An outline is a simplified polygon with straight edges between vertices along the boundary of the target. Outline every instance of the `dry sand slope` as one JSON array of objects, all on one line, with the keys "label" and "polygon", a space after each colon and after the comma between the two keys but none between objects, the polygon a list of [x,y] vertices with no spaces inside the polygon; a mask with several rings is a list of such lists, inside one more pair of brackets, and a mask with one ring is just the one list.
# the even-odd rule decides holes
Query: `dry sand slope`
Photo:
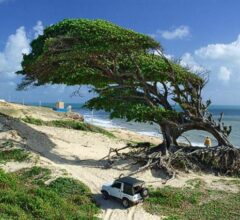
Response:
[{"label": "dry sand slope", "polygon": [[[127,161],[121,161],[110,169],[105,169],[104,166],[107,162],[102,159],[108,154],[110,147],[119,148],[125,146],[127,142],[131,141],[144,142],[148,141],[155,144],[159,144],[160,140],[157,138],[141,135],[122,129],[113,129],[111,130],[117,138],[109,138],[101,134],[67,129],[42,126],[36,126],[27,124],[19,120],[9,119],[0,115],[0,141],[9,140],[13,140],[16,145],[29,149],[36,155],[40,155],[37,165],[48,166],[53,172],[55,177],[63,174],[63,169],[75,178],[80,180],[90,187],[97,201],[102,208],[102,213],[100,217],[104,219],[121,220],[143,220],[160,219],[160,217],[151,215],[144,211],[141,204],[127,209],[122,208],[121,204],[113,200],[103,200],[100,191],[102,184],[113,180],[118,177],[121,173],[127,174],[138,167],[128,167]],[[18,118],[30,116],[44,120],[65,119],[66,115],[57,113],[47,108],[29,107],[8,103],[0,103],[0,112]],[[179,187],[183,186],[188,179],[201,178],[211,187],[216,189],[227,190],[238,192],[238,188],[225,185],[217,180],[224,177],[216,177],[211,175],[197,174],[185,174],[181,173],[177,178],[167,183],[169,185]],[[162,187],[162,180],[159,174],[147,171],[137,175],[138,178],[146,181],[147,185],[151,185],[155,187]],[[35,164],[11,162],[0,167],[11,172],[26,167],[32,166]]]},{"label": "dry sand slope", "polygon": [[[97,201],[103,209],[101,217],[104,219],[112,219],[116,220],[123,219],[160,219],[159,217],[151,215],[143,210],[140,204],[125,210],[118,201],[110,200],[103,200],[100,191],[102,184],[113,180],[123,173],[127,174],[131,171],[128,169],[126,161],[122,161],[115,167],[111,169],[104,169],[105,161],[101,159],[107,155],[110,147],[124,147],[127,141],[120,139],[121,135],[125,139],[129,139],[129,137],[135,138],[139,141],[148,141],[149,137],[139,135],[126,131],[120,131],[117,139],[109,138],[101,134],[73,130],[67,129],[50,127],[29,125],[16,120],[8,120],[3,123],[7,123],[12,129],[16,130],[23,139],[27,147],[32,151],[39,154],[53,166],[60,169],[64,169],[74,177],[80,180],[90,187]],[[141,179],[152,185],[161,185],[160,179],[152,176],[151,172],[146,172],[138,176]],[[153,138],[149,139],[155,142],[160,141]]]}]

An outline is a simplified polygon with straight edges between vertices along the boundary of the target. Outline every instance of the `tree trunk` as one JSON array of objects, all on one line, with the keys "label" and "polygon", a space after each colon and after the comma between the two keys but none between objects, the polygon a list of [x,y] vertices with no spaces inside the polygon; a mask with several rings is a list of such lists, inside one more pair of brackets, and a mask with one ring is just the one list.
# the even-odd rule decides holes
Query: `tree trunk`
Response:
[{"label": "tree trunk", "polygon": [[224,146],[233,147],[233,146],[228,139],[228,137],[222,132],[221,132],[215,127],[210,123],[208,122],[189,122],[191,123],[187,123],[179,125],[178,130],[178,135],[175,137],[177,138],[179,137],[185,132],[193,130],[200,130],[208,132],[213,135],[216,140],[217,140],[218,144],[218,146]]},{"label": "tree trunk", "polygon": [[200,130],[208,132],[213,135],[216,139],[218,143],[218,146],[224,146],[233,147],[233,146],[228,139],[228,137],[222,132],[221,132],[215,127],[211,123],[207,122],[199,121],[201,122],[192,122],[180,124],[177,124],[169,122],[165,122],[161,124],[160,125],[162,131],[163,137],[163,142],[167,151],[171,151],[172,146],[176,146],[178,145],[177,140],[183,133],[188,131],[195,130]]},{"label": "tree trunk", "polygon": [[177,134],[176,132],[177,128],[170,123],[165,122],[165,123],[160,124],[161,132],[162,130],[163,140],[163,145],[164,143],[166,154],[169,151],[171,151],[171,149],[174,145],[177,146],[177,141],[175,140],[177,140],[176,136]]}]

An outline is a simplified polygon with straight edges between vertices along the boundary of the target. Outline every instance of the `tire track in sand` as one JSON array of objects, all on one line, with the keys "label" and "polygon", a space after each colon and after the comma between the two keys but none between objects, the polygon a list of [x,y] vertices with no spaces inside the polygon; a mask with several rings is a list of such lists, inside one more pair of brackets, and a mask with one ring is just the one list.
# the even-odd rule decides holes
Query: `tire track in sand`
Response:
[{"label": "tire track in sand", "polygon": [[134,206],[130,208],[129,207],[127,219],[130,220],[134,220],[134,216],[136,209],[137,206]]}]

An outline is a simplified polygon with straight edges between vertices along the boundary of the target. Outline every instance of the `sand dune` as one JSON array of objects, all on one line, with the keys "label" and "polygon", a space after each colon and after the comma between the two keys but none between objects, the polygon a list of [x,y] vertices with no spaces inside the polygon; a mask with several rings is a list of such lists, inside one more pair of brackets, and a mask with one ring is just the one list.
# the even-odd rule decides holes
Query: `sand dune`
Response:
[{"label": "sand dune", "polygon": [[[138,134],[125,130],[113,129],[112,131],[118,138],[110,138],[101,134],[90,132],[72,130],[68,129],[51,127],[30,125],[18,120],[10,119],[0,116],[0,139],[11,139],[17,141],[21,146],[30,150],[40,158],[38,163],[56,170],[65,170],[73,177],[80,180],[89,186],[97,202],[102,207],[102,213],[100,217],[106,220],[133,219],[137,220],[142,219],[160,219],[160,217],[152,215],[144,211],[141,204],[128,209],[124,209],[121,204],[113,200],[103,200],[100,191],[102,184],[113,180],[122,174],[126,175],[138,167],[128,167],[128,161],[121,161],[110,169],[105,168],[106,161],[103,158],[108,154],[110,147],[119,148],[124,146],[130,141],[148,141],[157,144],[161,142],[158,138],[150,137]],[[163,187],[161,173],[152,172],[148,170],[134,176],[147,182],[145,184],[157,187]],[[183,186],[187,180],[194,178],[201,178],[208,181],[210,186],[214,179],[219,178],[209,175],[185,174],[179,174],[177,178],[167,183],[173,186]],[[41,118],[46,118],[50,120],[52,116],[44,113],[37,113],[43,109],[25,107],[17,106],[18,110],[21,109],[19,114],[27,114],[37,115]],[[25,166],[29,166],[29,164],[8,163],[2,167],[10,172]],[[16,110],[14,106],[8,105],[9,110]],[[52,118],[63,117],[51,112],[55,116]],[[24,109],[25,113],[22,112]],[[1,105],[0,110],[1,113]]]}]

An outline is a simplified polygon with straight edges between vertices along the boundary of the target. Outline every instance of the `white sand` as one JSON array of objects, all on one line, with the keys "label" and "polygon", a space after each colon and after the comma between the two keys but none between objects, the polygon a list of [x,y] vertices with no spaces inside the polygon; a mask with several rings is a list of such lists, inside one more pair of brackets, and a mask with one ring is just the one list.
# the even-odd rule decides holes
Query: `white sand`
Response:
[{"label": "white sand", "polygon": [[[132,171],[133,167],[128,167],[127,161],[120,161],[119,164],[110,169],[103,168],[107,161],[101,160],[108,154],[110,147],[119,148],[125,146],[128,141],[148,141],[157,144],[161,142],[158,138],[150,137],[134,133],[123,129],[119,130],[115,129],[113,131],[117,138],[109,138],[101,134],[59,128],[40,126],[29,125],[22,122],[12,120],[4,121],[13,131],[5,131],[0,133],[0,140],[4,140],[9,139],[16,140],[22,143],[22,147],[25,147],[36,154],[40,155],[39,163],[45,166],[49,166],[56,170],[66,170],[70,175],[86,184],[91,190],[102,209],[101,217],[106,220],[112,219],[113,220],[141,220],[160,219],[160,217],[152,215],[144,211],[141,204],[132,207],[128,209],[124,209],[120,203],[113,200],[103,200],[100,191],[102,184],[112,181],[122,173],[126,175]],[[215,179],[220,178],[209,175],[185,174],[181,174],[175,179],[166,184],[182,187],[188,179],[200,178],[206,181],[209,185],[214,187],[212,183]],[[142,173],[136,175],[136,177],[145,181],[147,185],[151,185],[155,187],[161,187],[163,186],[161,177],[159,173],[155,173],[148,170]],[[13,171],[23,167],[27,167],[30,165],[24,164],[20,165],[17,163],[8,163],[2,167],[9,171]],[[0,121],[0,128],[3,129],[3,122]],[[44,114],[43,118],[48,117]]]},{"label": "white sand", "polygon": [[[135,206],[129,209],[123,209],[121,204],[113,200],[106,201],[102,199],[101,193],[100,191],[102,184],[113,180],[118,177],[121,173],[127,174],[130,170],[119,170],[118,168],[127,165],[123,160],[119,167],[112,169],[104,169],[105,161],[100,160],[107,155],[110,147],[124,147],[127,142],[122,140],[109,138],[101,134],[78,131],[66,129],[40,126],[27,125],[21,122],[15,122],[9,122],[9,125],[16,130],[24,139],[26,144],[33,152],[38,153],[43,157],[47,158],[51,164],[51,166],[57,167],[60,169],[64,169],[75,178],[80,180],[86,184],[91,189],[97,201],[101,206],[103,210],[102,217],[104,219],[159,219],[159,217],[148,214],[141,207],[141,205]],[[142,179],[151,184],[157,182],[161,185],[161,181],[152,176],[148,171],[144,174],[139,175],[139,178]],[[145,142],[146,137],[142,138]],[[14,171],[17,168],[13,168]]]}]

